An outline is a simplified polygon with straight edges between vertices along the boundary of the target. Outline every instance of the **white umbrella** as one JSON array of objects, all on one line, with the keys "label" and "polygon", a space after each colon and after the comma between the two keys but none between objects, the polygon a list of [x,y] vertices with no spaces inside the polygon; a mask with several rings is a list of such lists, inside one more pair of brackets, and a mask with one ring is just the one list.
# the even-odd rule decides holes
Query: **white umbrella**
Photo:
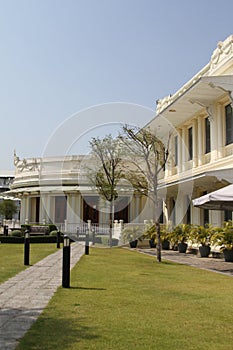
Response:
[{"label": "white umbrella", "polygon": [[193,200],[193,204],[195,207],[199,207],[204,209],[215,210],[229,210],[233,211],[233,184],[227,186],[215,191],[202,196]]}]

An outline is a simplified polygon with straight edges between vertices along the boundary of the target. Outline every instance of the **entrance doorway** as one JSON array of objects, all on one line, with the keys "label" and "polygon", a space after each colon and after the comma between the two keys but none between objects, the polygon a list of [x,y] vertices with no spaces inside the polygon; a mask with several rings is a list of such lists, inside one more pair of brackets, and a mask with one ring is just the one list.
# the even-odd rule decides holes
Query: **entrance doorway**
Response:
[{"label": "entrance doorway", "polygon": [[83,221],[86,222],[90,219],[92,223],[99,223],[99,212],[97,208],[98,202],[98,197],[90,196],[85,196],[83,199]]},{"label": "entrance doorway", "polygon": [[65,196],[56,196],[55,199],[55,223],[64,223],[65,219],[66,221],[67,205],[67,197]]}]

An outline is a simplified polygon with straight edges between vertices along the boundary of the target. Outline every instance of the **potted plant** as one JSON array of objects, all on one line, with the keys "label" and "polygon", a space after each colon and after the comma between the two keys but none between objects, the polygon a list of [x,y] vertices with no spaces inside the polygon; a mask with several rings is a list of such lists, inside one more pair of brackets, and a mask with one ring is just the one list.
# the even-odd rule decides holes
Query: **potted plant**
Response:
[{"label": "potted plant", "polygon": [[167,250],[171,249],[170,248],[170,232],[165,228],[167,227],[162,227],[161,229],[161,233],[160,233],[161,235],[162,249]]},{"label": "potted plant", "polygon": [[172,232],[171,238],[172,236],[173,238],[173,243],[176,244],[177,244],[179,253],[186,253],[187,247],[188,246],[187,241],[189,240],[191,232],[191,228],[192,228],[191,224],[180,224],[176,226],[175,226]]},{"label": "potted plant", "polygon": [[212,244],[220,246],[220,250],[223,252],[224,256],[226,262],[233,262],[233,225],[232,221],[227,221],[229,222],[224,222],[223,228],[221,229],[217,229],[215,233],[212,237]]},{"label": "potted plant", "polygon": [[149,242],[150,248],[154,248],[156,247],[157,239],[157,234],[155,226],[155,224],[151,223],[146,225],[146,229],[143,234],[143,239],[149,239]]},{"label": "potted plant", "polygon": [[210,225],[200,226],[202,225],[197,225],[193,227],[191,231],[191,238],[192,242],[199,244],[201,245],[198,247],[199,251],[201,257],[208,257],[210,253],[211,247],[210,249],[211,238],[213,234],[214,230],[214,228]]},{"label": "potted plant", "polygon": [[126,226],[122,232],[121,237],[124,244],[127,243],[129,243],[131,248],[136,248],[137,246],[138,240],[142,235],[142,228],[138,226],[130,225],[128,226]]},{"label": "potted plant", "polygon": [[[143,238],[145,238],[149,239],[149,244],[151,248],[156,248],[157,242],[157,231],[155,225],[155,224],[150,223],[152,224],[147,224],[146,229],[146,230],[143,235]],[[169,235],[169,233],[166,228],[166,225],[161,225],[160,235],[161,239],[162,249],[164,249],[166,250],[170,248]]]}]

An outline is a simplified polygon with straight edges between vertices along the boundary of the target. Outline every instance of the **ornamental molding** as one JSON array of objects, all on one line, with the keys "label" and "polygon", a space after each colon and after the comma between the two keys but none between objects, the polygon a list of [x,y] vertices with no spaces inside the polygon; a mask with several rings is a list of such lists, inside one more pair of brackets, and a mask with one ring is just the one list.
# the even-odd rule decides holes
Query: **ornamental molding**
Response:
[{"label": "ornamental molding", "polygon": [[34,171],[39,171],[40,167],[40,165],[38,162],[37,158],[27,159],[23,158],[25,159],[19,160],[21,159],[17,156],[15,150],[14,152],[14,165],[17,171],[21,173],[21,172]]},{"label": "ornamental molding", "polygon": [[223,41],[218,42],[217,47],[214,51],[211,57],[210,64],[210,70],[216,69],[217,66],[222,63],[227,59],[233,54],[233,34],[226,39],[226,40],[222,42]]},{"label": "ornamental molding", "polygon": [[178,98],[182,95],[198,81],[201,77],[206,76],[211,76],[215,70],[227,62],[231,58],[233,58],[233,35],[230,35],[226,40],[222,42],[218,42],[217,47],[213,52],[209,63],[201,70],[190,80],[173,95],[169,95],[163,98],[156,101],[156,114],[160,113],[170,105]]}]

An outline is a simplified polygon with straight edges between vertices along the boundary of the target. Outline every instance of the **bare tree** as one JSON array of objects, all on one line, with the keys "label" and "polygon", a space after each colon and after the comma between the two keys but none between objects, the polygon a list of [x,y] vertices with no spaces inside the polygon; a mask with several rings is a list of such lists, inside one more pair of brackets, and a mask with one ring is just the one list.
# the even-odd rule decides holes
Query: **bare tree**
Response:
[{"label": "bare tree", "polygon": [[161,249],[160,226],[159,218],[161,213],[158,196],[158,180],[161,173],[165,170],[165,166],[168,159],[169,151],[169,145],[170,135],[167,136],[166,141],[166,146],[164,143],[156,134],[149,129],[141,129],[137,127],[131,127],[126,124],[123,128],[123,136],[120,136],[121,140],[124,145],[128,153],[128,162],[125,163],[125,171],[126,175],[137,192],[149,198],[154,206],[153,211],[153,221],[156,227],[157,235],[157,260],[161,262]]},{"label": "bare tree", "polygon": [[110,247],[112,244],[112,231],[114,219],[114,203],[118,195],[116,188],[119,182],[122,177],[122,169],[121,165],[122,159],[122,149],[120,146],[120,141],[118,137],[114,139],[110,134],[101,139],[98,137],[93,139],[88,143],[90,143],[92,159],[92,167],[88,169],[88,177],[93,187],[96,188],[99,195],[110,203],[110,237],[109,241]]}]

